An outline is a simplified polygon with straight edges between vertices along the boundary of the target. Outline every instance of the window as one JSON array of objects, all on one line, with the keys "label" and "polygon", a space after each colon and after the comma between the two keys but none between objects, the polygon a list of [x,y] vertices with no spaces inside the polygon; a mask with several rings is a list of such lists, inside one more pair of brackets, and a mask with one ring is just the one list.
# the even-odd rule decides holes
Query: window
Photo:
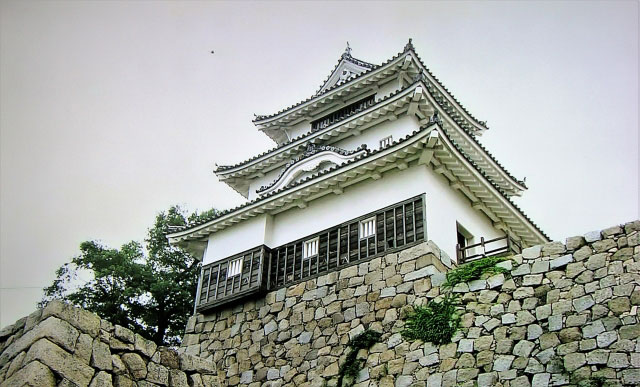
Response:
[{"label": "window", "polygon": [[362,239],[370,237],[374,235],[375,233],[375,228],[376,216],[360,221],[360,225],[359,229],[360,233],[360,239]]},{"label": "window", "polygon": [[473,237],[471,233],[458,223],[456,223],[457,238],[457,242],[460,248],[462,249],[468,246],[471,242]]},{"label": "window", "polygon": [[388,136],[380,140],[380,148],[383,148],[390,145],[393,141],[393,140],[392,136]]},{"label": "window", "polygon": [[239,258],[234,260],[229,263],[229,267],[227,273],[227,278],[230,278],[235,276],[241,274],[242,270],[243,262],[243,258]]},{"label": "window", "polygon": [[375,94],[367,97],[346,106],[340,109],[311,122],[312,131],[323,129],[339,121],[357,113],[371,106],[375,103]]},{"label": "window", "polygon": [[318,254],[318,250],[319,238],[317,237],[310,240],[304,242],[303,247],[303,259],[307,259],[314,256]]}]

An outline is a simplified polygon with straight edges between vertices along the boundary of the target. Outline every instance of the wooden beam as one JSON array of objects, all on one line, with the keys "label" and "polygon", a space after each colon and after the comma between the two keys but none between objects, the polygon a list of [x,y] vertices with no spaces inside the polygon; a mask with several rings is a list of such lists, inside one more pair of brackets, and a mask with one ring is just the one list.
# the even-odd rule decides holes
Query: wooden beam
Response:
[{"label": "wooden beam", "polygon": [[429,165],[430,162],[433,157],[434,151],[425,149],[421,154],[418,163],[420,165]]}]

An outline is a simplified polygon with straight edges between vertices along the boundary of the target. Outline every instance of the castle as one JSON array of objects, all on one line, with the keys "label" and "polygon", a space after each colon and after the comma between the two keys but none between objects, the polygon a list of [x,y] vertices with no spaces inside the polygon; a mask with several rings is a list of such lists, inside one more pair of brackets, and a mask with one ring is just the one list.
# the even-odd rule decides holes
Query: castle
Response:
[{"label": "castle", "polygon": [[447,266],[479,257],[506,252],[520,252],[524,247],[547,242],[547,237],[511,199],[526,190],[525,183],[511,175],[477,140],[488,126],[471,115],[427,68],[417,54],[410,40],[401,52],[379,66],[353,57],[349,45],[326,80],[311,97],[274,114],[256,116],[253,122],[257,128],[276,142],[277,147],[234,165],[216,166],[215,173],[220,179],[247,199],[246,203],[208,220],[189,225],[168,235],[170,242],[202,258],[203,266],[196,303],[197,310],[202,311],[283,287],[430,240],[442,249],[442,262]]}]

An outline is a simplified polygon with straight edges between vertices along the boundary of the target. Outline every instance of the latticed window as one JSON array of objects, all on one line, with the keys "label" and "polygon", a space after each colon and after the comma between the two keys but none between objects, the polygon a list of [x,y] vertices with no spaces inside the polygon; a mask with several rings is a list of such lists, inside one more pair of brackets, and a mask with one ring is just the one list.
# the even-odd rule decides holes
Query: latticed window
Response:
[{"label": "latticed window", "polygon": [[243,258],[239,258],[234,260],[229,263],[229,267],[227,273],[227,278],[230,278],[237,275],[241,274],[242,270],[243,260]]},{"label": "latticed window", "polygon": [[360,221],[360,239],[362,239],[370,237],[375,235],[375,228],[376,216]]},{"label": "latticed window", "polygon": [[303,251],[303,259],[306,259],[317,255],[318,254],[318,250],[319,238],[318,239],[317,237],[310,240],[304,242]]}]

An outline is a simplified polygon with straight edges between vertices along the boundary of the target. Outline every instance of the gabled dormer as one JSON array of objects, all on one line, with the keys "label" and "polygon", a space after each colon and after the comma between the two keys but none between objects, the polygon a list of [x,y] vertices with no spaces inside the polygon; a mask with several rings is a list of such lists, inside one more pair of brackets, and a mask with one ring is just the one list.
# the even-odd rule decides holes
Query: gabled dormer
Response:
[{"label": "gabled dormer", "polygon": [[332,87],[345,83],[355,77],[367,71],[376,67],[376,65],[357,59],[351,56],[351,49],[347,41],[347,46],[338,63],[322,85],[316,94],[317,95]]}]

